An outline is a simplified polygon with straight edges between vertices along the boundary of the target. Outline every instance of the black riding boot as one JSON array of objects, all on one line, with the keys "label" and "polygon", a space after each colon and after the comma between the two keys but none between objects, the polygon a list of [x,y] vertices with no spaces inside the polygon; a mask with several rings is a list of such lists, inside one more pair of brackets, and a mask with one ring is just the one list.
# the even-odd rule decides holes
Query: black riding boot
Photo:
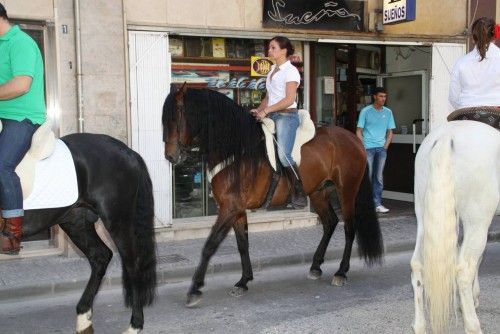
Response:
[{"label": "black riding boot", "polygon": [[[284,169],[291,186],[291,204],[294,209],[300,209],[304,208],[307,204],[307,198],[305,192],[304,192],[302,183],[298,174],[298,168],[295,164],[291,167],[285,167]],[[297,177],[292,169],[293,167],[297,175]]]}]

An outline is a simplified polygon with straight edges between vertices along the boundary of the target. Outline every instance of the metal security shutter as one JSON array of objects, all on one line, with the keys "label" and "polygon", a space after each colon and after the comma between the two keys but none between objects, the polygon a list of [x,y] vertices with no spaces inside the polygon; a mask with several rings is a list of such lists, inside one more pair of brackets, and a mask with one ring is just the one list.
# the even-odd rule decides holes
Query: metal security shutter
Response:
[{"label": "metal security shutter", "polygon": [[172,194],[172,166],[164,157],[164,145],[162,139],[162,127],[161,120],[163,103],[169,91],[171,79],[171,58],[168,50],[168,35],[164,33],[130,31],[129,37],[130,84],[131,110],[132,148],[144,158],[153,182],[155,205],[155,227],[166,226],[172,224],[172,206],[171,202]]},{"label": "metal security shutter", "polygon": [[448,100],[449,85],[450,81],[450,76],[453,66],[460,57],[465,54],[466,49],[465,44],[439,43],[434,43],[432,46],[432,72],[430,82],[430,99],[429,122],[429,126],[431,131],[437,126],[447,121],[446,117],[454,110]]}]

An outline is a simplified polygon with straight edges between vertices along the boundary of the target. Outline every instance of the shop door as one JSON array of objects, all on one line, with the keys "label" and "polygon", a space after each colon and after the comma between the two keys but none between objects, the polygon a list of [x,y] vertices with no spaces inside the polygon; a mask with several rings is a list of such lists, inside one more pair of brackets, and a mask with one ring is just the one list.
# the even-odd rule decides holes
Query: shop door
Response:
[{"label": "shop door", "polygon": [[168,44],[168,37],[167,33],[147,32],[138,32],[130,31],[129,37],[130,91],[132,148],[142,156],[146,163],[152,180],[155,202],[155,227],[171,225],[172,219],[171,201],[172,197],[172,166],[164,157],[164,146],[162,138],[162,125],[161,120],[163,103],[169,92],[171,79],[171,65]]},{"label": "shop door", "polygon": [[377,85],[385,87],[388,95],[386,105],[392,110],[396,125],[392,142],[389,148],[384,173],[384,188],[383,197],[393,199],[408,201],[413,201],[414,185],[414,168],[415,154],[427,131],[428,113],[428,99],[427,76],[426,71],[412,71],[406,72],[384,74],[377,77]]}]

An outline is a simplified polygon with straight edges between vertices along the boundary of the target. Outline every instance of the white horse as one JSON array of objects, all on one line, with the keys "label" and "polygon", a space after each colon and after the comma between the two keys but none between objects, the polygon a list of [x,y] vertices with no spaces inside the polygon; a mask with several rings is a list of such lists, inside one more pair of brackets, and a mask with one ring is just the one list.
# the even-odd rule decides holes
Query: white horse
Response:
[{"label": "white horse", "polygon": [[[416,245],[411,263],[415,308],[414,331],[418,334],[426,332],[424,306],[427,306],[432,333],[443,333],[450,324],[450,313],[456,313],[456,292],[458,291],[466,333],[482,333],[476,311],[479,294],[478,269],[487,241],[488,230],[495,214],[500,214],[500,132],[488,125],[474,121],[453,121],[435,129],[426,137],[418,151],[415,164],[415,209],[418,225]],[[458,243],[459,220],[463,230],[463,240],[460,247]]]}]

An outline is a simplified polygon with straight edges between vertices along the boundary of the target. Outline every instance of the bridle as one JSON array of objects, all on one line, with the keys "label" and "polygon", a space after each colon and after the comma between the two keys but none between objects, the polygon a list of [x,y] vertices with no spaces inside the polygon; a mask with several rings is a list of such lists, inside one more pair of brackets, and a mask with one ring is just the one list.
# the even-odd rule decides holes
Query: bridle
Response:
[{"label": "bridle", "polygon": [[[189,151],[189,146],[185,144],[181,141],[181,128],[182,124],[185,124],[185,108],[183,94],[182,89],[176,94],[182,94],[182,98],[176,98],[175,114],[177,136],[177,140],[176,144],[180,155],[181,156]],[[163,140],[166,145],[168,141],[168,132],[164,127],[163,136]]]}]

